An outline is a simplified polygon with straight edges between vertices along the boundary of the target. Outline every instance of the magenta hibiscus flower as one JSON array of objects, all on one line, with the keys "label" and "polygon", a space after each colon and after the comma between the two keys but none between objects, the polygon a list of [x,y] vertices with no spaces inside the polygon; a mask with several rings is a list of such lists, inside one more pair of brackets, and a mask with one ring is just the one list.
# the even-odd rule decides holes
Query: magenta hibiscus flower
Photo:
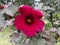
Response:
[{"label": "magenta hibiscus flower", "polygon": [[26,36],[30,37],[35,36],[37,32],[41,32],[44,26],[44,22],[40,19],[43,17],[43,13],[41,11],[33,9],[31,6],[30,6],[25,5],[21,7],[20,6],[19,11],[21,14],[20,14],[15,18],[14,23],[14,24],[17,29],[18,30],[22,31]]}]

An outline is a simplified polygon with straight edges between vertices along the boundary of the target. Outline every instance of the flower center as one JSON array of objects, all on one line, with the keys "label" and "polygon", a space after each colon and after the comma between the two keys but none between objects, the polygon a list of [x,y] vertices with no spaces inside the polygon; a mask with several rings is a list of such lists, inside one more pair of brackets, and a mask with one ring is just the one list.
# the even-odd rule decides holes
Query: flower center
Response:
[{"label": "flower center", "polygon": [[26,17],[25,21],[27,25],[31,25],[34,21],[33,18],[34,17],[30,15]]},{"label": "flower center", "polygon": [[27,19],[27,22],[30,23],[31,23],[32,20],[31,19]]}]

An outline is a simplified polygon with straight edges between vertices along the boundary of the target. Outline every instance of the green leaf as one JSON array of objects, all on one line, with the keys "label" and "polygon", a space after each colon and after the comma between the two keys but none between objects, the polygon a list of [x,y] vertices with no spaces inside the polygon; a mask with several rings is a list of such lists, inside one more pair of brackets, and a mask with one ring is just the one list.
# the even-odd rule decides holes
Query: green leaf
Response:
[{"label": "green leaf", "polygon": [[5,21],[1,11],[0,12],[0,28],[4,26]]},{"label": "green leaf", "polygon": [[51,43],[55,44],[56,42],[55,36],[54,38],[53,36],[51,37],[50,38]]},{"label": "green leaf", "polygon": [[43,39],[39,39],[38,41],[37,39],[36,45],[46,45],[46,41]]},{"label": "green leaf", "polygon": [[60,28],[58,28],[57,32],[60,36]]},{"label": "green leaf", "polygon": [[44,20],[45,24],[45,29],[48,29],[52,27],[52,25],[50,21],[48,20]]},{"label": "green leaf", "polygon": [[30,39],[26,39],[25,42],[26,45],[29,43]]},{"label": "green leaf", "polygon": [[29,45],[34,45],[34,41],[31,40],[29,43]]},{"label": "green leaf", "polygon": [[46,45],[53,45],[53,43],[51,42],[47,42]]},{"label": "green leaf", "polygon": [[1,29],[4,25],[4,24],[1,20],[0,22],[0,27]]}]

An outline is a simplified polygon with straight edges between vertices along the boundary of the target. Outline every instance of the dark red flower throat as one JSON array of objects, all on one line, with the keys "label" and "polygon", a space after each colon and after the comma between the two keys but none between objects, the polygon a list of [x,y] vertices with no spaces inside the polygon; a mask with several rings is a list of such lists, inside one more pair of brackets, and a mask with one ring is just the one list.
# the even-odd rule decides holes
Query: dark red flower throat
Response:
[{"label": "dark red flower throat", "polygon": [[28,15],[27,17],[26,15],[25,22],[28,26],[29,25],[33,24],[34,20],[34,17],[32,15]]}]

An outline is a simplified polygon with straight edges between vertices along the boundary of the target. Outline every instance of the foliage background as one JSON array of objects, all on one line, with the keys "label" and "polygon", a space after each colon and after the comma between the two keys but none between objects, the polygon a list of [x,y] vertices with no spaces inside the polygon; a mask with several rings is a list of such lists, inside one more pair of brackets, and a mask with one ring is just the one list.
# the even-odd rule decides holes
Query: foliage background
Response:
[{"label": "foliage background", "polygon": [[[9,2],[12,2],[12,6],[13,4],[14,6],[7,7],[10,8],[12,12],[14,12],[13,16],[14,14],[13,19],[16,14],[17,16],[17,13],[13,11],[16,11],[12,9],[14,8],[12,7],[16,6],[16,10],[20,5],[25,4],[29,5],[35,8],[39,7],[37,8],[43,11],[45,15],[44,15],[43,19],[45,23],[45,30],[50,30],[48,29],[55,28],[56,28],[59,36],[57,36],[57,44],[60,45],[60,0],[38,0],[40,1],[34,0],[0,0],[0,3],[4,5],[7,4],[9,4]],[[6,23],[5,17],[4,17],[2,12],[4,12],[5,14],[5,12],[0,10],[0,45],[12,45],[10,42],[10,36],[13,32],[14,34],[15,29],[16,30],[12,23],[11,24],[13,25],[8,25],[7,23],[8,26],[4,27],[6,28],[3,28]],[[12,18],[11,17],[11,19],[12,19]],[[55,29],[53,29],[53,30],[54,30]],[[38,42],[38,44],[39,44],[39,43]],[[32,44],[31,43],[31,45],[32,45]]]}]

